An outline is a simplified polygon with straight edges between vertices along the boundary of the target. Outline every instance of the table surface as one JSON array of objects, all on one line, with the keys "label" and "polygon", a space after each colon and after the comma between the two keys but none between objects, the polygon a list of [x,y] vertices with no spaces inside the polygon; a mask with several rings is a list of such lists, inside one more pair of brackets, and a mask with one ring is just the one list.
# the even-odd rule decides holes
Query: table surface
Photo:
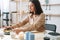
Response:
[{"label": "table surface", "polygon": [[[43,40],[44,36],[44,32],[33,32],[35,36],[35,40]],[[21,39],[16,38],[12,38],[11,35],[3,35],[5,36],[1,39],[1,38],[0,36],[0,40],[20,40]]]},{"label": "table surface", "polygon": [[[44,40],[44,37],[47,35],[47,37],[53,37],[54,38],[55,37],[47,34],[46,35],[44,34],[45,32],[35,32],[35,31],[32,31],[34,34],[35,35],[35,40]],[[4,35],[4,37],[1,39],[1,37],[0,37],[0,40],[20,40],[20,39],[14,38],[14,39],[11,37],[11,35]],[[48,34],[50,31],[47,31]],[[60,37],[60,36],[57,36],[57,37]],[[56,36],[55,36],[56,37]]]},{"label": "table surface", "polygon": [[[41,40],[39,39],[43,40],[44,34],[42,33],[35,33],[35,40]],[[0,40],[20,40],[16,38],[14,39],[11,38],[11,35],[4,35],[3,39],[0,38]]]}]

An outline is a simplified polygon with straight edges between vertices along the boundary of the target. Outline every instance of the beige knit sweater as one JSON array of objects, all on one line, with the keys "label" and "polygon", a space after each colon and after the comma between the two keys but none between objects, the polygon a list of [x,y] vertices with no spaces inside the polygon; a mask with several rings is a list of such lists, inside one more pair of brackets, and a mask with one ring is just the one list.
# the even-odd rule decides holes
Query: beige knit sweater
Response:
[{"label": "beige knit sweater", "polygon": [[44,25],[45,27],[45,14],[41,13],[40,15],[34,18],[33,24],[30,24],[29,19],[29,17],[28,17],[24,20],[21,22],[17,24],[12,26],[12,28],[19,28],[23,30],[24,31],[31,31],[36,30],[40,32],[43,32],[45,29]]}]

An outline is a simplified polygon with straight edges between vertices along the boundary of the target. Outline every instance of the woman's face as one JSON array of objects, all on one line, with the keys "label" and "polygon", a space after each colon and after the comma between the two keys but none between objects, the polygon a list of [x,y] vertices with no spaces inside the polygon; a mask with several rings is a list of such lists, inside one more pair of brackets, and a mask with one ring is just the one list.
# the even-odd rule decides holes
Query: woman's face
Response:
[{"label": "woman's face", "polygon": [[31,2],[29,2],[29,6],[30,12],[35,12],[35,7],[33,3]]}]

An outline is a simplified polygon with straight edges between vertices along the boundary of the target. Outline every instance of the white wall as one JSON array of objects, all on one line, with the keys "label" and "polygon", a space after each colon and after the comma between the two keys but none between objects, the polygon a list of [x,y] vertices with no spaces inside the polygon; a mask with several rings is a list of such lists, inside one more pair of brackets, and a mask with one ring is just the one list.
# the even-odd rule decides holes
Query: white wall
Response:
[{"label": "white wall", "polygon": [[[60,13],[59,9],[60,11],[60,6],[51,6],[50,9],[52,10],[49,10],[49,6],[46,11],[46,6],[42,6],[42,8],[44,12],[45,13],[56,14],[60,14]],[[49,0],[49,4],[60,4],[60,0]],[[41,5],[45,4],[45,0],[42,1],[40,0]]]},{"label": "white wall", "polygon": [[16,11],[16,4],[13,0],[11,3],[10,1],[10,9],[9,7],[10,11]]},{"label": "white wall", "polygon": [[[21,10],[28,11],[28,2],[21,2],[19,3],[18,4],[18,10],[20,11]],[[12,11],[16,11],[16,3],[12,1],[10,3],[10,10]]]},{"label": "white wall", "polygon": [[[45,22],[48,24],[55,24],[57,26],[57,30],[56,31],[60,33],[60,16],[53,16],[49,17],[48,15],[48,20]],[[60,14],[60,5],[56,6],[51,6],[51,10],[49,10],[49,6],[47,9],[46,11],[46,6],[42,6],[42,8],[45,14]],[[49,3],[52,4],[60,4],[60,0],[49,0]],[[42,4],[41,2],[41,5],[44,4],[44,0]],[[49,18],[50,18],[50,19],[49,20]]]},{"label": "white wall", "polygon": [[[60,0],[49,0],[49,4],[60,4]],[[42,3],[40,4],[45,4],[45,0],[38,0]]]},{"label": "white wall", "polygon": [[51,14],[60,14],[60,6],[51,6],[49,11],[49,6],[46,11],[46,6],[42,6],[42,8],[45,14],[48,14],[46,13]]},{"label": "white wall", "polygon": [[3,12],[9,12],[9,0],[0,0],[0,6]]}]

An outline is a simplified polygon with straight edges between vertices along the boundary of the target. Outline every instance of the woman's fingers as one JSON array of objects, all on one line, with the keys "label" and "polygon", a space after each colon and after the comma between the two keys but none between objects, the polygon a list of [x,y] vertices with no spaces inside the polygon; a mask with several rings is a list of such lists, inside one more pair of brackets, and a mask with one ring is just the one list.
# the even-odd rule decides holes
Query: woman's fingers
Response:
[{"label": "woman's fingers", "polygon": [[11,26],[7,26],[4,28],[11,28]]},{"label": "woman's fingers", "polygon": [[20,31],[22,31],[18,28],[12,30],[15,32],[17,33],[15,34],[19,34]]},{"label": "woman's fingers", "polygon": [[6,27],[3,28],[6,29],[10,28],[10,26],[6,26]]}]

